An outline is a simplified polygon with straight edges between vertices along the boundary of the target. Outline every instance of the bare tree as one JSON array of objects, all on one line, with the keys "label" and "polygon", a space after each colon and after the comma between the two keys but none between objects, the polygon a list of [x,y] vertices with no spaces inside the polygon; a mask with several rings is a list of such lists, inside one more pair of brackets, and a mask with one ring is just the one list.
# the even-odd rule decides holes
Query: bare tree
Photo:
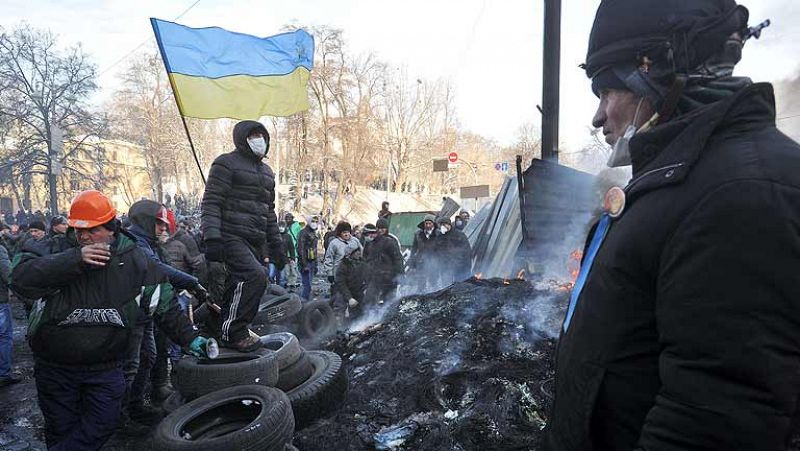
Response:
[{"label": "bare tree", "polygon": [[180,121],[180,116],[174,101],[169,82],[159,55],[153,48],[146,52],[136,55],[125,72],[121,76],[122,86],[114,95],[110,108],[115,121],[112,131],[114,136],[142,146],[154,193],[159,201],[163,198],[165,179],[178,180],[181,166],[192,158]]},{"label": "bare tree", "polygon": [[96,89],[96,70],[79,45],[62,51],[56,47],[56,39],[50,32],[36,29],[24,24],[8,31],[0,28],[0,115],[12,137],[8,142],[6,159],[15,162],[12,176],[22,181],[28,202],[32,174],[39,174],[46,177],[49,188],[49,205],[53,213],[58,212],[58,194],[57,177],[65,170],[71,178],[103,182],[104,153],[96,138],[104,133],[106,125],[105,118],[88,110],[87,100]]}]

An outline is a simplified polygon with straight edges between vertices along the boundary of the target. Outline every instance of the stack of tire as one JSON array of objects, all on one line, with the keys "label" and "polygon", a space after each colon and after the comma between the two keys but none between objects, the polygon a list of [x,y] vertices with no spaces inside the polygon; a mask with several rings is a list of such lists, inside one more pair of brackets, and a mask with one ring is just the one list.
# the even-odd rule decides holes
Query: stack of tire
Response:
[{"label": "stack of tire", "polygon": [[191,450],[291,450],[290,444],[294,430],[303,428],[315,420],[337,408],[345,400],[348,384],[341,358],[337,354],[325,351],[307,351],[302,348],[297,338],[289,333],[277,333],[261,337],[264,347],[253,353],[241,353],[222,348],[218,358],[213,360],[185,356],[177,366],[176,384],[178,391],[164,402],[163,408],[168,414],[155,431],[154,448],[168,451]]}]

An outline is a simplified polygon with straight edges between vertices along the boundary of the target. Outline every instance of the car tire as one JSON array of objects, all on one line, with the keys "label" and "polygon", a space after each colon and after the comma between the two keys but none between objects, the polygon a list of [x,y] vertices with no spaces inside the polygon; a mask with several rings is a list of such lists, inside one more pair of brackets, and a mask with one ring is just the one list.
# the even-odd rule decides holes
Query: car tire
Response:
[{"label": "car tire", "polygon": [[303,307],[301,298],[295,294],[289,293],[280,296],[265,295],[260,304],[258,312],[253,323],[276,323],[294,316],[301,312]]},{"label": "car tire", "polygon": [[330,304],[324,300],[319,300],[305,304],[300,315],[299,329],[303,336],[311,338],[321,338],[330,335],[336,330],[336,320],[334,312]]},{"label": "car tire", "polygon": [[279,371],[277,354],[269,349],[260,349],[251,353],[243,353],[225,348],[220,348],[220,355],[215,359],[202,359],[191,356],[186,356],[179,361],[176,367],[176,381],[177,388],[186,401],[190,401],[217,390],[242,385],[260,385],[273,387],[277,384]]},{"label": "car tire", "polygon": [[290,391],[306,381],[310,378],[314,371],[313,365],[307,356],[306,356],[304,351],[300,358],[294,363],[285,368],[279,370],[279,379],[276,387],[284,391]]},{"label": "car tire", "polygon": [[292,365],[300,359],[304,352],[296,336],[288,332],[281,332],[261,336],[262,346],[266,349],[275,352],[278,363],[278,367],[279,371]]},{"label": "car tire", "polygon": [[334,353],[325,351],[307,351],[306,355],[315,370],[309,379],[293,389],[287,392],[294,413],[296,429],[300,429],[307,426],[317,419],[333,411],[343,403],[346,397],[348,385],[347,376],[340,356]]},{"label": "car tire", "polygon": [[257,385],[244,385],[220,390],[198,398],[182,406],[166,417],[158,426],[153,435],[154,449],[165,451],[228,451],[251,450],[284,451],[287,443],[292,441],[294,429],[294,420],[288,398],[282,391],[274,388]]}]

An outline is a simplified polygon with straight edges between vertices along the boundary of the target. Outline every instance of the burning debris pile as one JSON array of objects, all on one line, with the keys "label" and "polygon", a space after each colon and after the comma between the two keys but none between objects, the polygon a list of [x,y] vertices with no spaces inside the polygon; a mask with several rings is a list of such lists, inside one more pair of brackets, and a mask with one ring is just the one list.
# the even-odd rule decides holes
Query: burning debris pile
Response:
[{"label": "burning debris pile", "polygon": [[346,405],[334,415],[296,433],[294,445],[303,450],[338,450],[389,449],[408,450],[538,449],[550,404],[553,372],[552,361],[556,339],[567,302],[568,291],[535,286],[521,280],[481,279],[474,278],[433,293],[402,298],[380,323],[358,332],[337,335],[327,347],[342,355],[348,366],[350,389]]}]

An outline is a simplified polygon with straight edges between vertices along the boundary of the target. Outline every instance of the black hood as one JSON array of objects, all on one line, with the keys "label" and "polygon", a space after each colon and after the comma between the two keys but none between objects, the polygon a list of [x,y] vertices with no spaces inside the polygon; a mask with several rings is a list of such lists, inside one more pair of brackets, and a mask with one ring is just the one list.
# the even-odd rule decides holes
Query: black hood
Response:
[{"label": "black hood", "polygon": [[161,208],[161,204],[151,200],[141,200],[134,203],[129,210],[129,218],[132,225],[138,226],[148,239],[155,240],[155,227],[157,215]]},{"label": "black hood", "polygon": [[246,120],[236,124],[233,130],[233,139],[236,150],[245,154],[253,158],[261,159],[255,155],[250,148],[247,142],[247,136],[254,131],[259,131],[263,133],[265,137],[267,146],[267,154],[269,153],[270,141],[270,135],[264,126],[260,123],[256,121]]}]

